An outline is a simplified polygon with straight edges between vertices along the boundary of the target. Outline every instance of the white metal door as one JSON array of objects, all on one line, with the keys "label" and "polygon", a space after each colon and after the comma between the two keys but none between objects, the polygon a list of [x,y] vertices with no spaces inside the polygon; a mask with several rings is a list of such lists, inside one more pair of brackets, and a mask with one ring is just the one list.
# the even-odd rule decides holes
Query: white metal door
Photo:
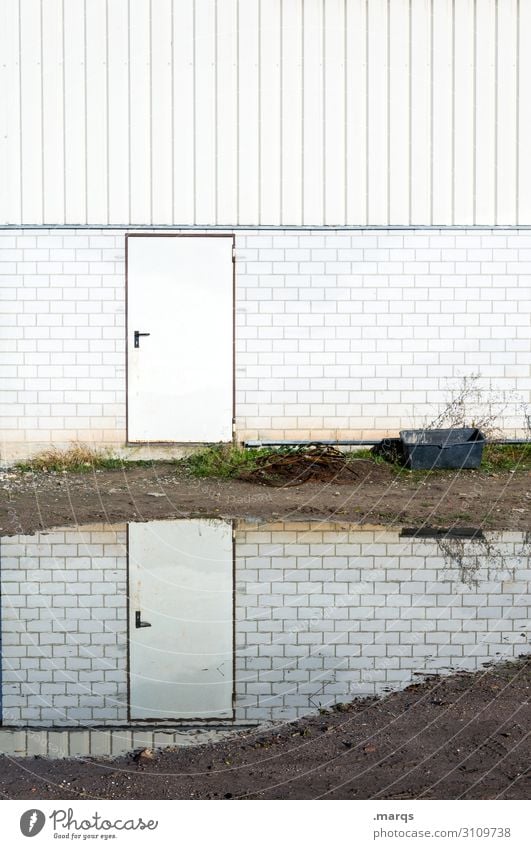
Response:
[{"label": "white metal door", "polygon": [[194,236],[128,236],[128,438],[130,442],[218,442],[232,440],[233,394],[233,300],[232,237]]},{"label": "white metal door", "polygon": [[205,520],[177,520],[129,524],[129,629],[130,719],[158,719],[231,718],[233,687],[233,581],[232,527],[228,522]]}]

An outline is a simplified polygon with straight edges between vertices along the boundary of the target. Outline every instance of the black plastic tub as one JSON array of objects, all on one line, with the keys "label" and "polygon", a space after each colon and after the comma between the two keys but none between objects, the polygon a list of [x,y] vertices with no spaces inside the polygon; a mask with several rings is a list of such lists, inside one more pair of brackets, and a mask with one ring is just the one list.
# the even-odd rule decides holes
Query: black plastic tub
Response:
[{"label": "black plastic tub", "polygon": [[451,428],[453,429],[411,430],[400,431],[404,461],[411,470],[434,469],[474,469],[480,466],[485,441],[485,437],[481,431],[476,428]]}]

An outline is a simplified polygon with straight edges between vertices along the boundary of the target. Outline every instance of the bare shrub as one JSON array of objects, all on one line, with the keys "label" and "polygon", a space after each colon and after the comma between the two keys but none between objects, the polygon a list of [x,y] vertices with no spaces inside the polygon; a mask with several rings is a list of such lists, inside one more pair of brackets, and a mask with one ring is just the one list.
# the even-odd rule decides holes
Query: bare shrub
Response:
[{"label": "bare shrub", "polygon": [[442,410],[430,421],[425,424],[426,429],[473,427],[480,429],[489,439],[500,438],[504,435],[499,423],[507,409],[518,410],[522,418],[523,430],[527,435],[531,434],[531,413],[530,406],[516,390],[510,393],[486,387],[480,373],[475,373],[462,377],[459,386],[448,391],[448,399]]}]

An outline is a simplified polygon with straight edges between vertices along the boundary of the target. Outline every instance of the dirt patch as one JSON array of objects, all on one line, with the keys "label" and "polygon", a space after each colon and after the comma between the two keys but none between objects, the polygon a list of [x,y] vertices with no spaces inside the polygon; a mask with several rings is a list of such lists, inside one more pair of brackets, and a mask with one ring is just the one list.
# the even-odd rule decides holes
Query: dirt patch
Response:
[{"label": "dirt patch", "polygon": [[0,791],[4,798],[39,799],[113,798],[133,799],[316,799],[523,799],[529,796],[528,698],[531,680],[529,663],[522,660],[480,672],[431,679],[381,700],[361,700],[295,723],[286,724],[269,733],[249,732],[238,734],[226,742],[157,753],[155,757],[143,760],[132,756],[116,760],[60,761],[0,759]]},{"label": "dirt patch", "polygon": [[264,484],[277,487],[294,487],[308,482],[325,483],[332,481],[342,482],[351,481],[358,476],[360,469],[359,464],[349,458],[338,449],[331,446],[310,446],[309,448],[275,453],[269,457],[257,458],[254,469],[240,473],[239,479],[253,483]]},{"label": "dirt patch", "polygon": [[25,473],[9,470],[1,473],[0,534],[27,533],[49,527],[75,524],[199,516],[248,517],[291,520],[309,518],[370,523],[441,527],[473,526],[488,529],[528,530],[530,526],[531,504],[531,473],[527,471],[503,472],[465,471],[418,474],[398,473],[393,467],[361,459],[355,463],[356,476],[322,483],[308,482],[296,487],[273,487],[235,480],[189,478],[170,464],[156,463],[149,467],[94,471],[83,474],[61,473]]}]

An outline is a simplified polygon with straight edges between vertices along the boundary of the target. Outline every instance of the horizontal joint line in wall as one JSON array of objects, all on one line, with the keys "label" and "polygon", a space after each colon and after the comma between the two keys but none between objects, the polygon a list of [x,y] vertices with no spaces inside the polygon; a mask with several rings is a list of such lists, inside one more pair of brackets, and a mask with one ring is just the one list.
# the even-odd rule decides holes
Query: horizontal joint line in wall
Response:
[{"label": "horizontal joint line in wall", "polygon": [[164,225],[84,224],[25,224],[0,224],[0,230],[124,230],[133,233],[139,231],[180,231],[184,230],[197,231],[222,231],[228,234],[234,231],[351,231],[395,231],[399,230],[410,231],[424,230],[429,231],[486,231],[531,230],[531,224],[518,224],[504,225],[500,224],[484,225],[471,224],[439,225],[311,225],[304,224],[298,225],[188,225],[184,224]]}]

